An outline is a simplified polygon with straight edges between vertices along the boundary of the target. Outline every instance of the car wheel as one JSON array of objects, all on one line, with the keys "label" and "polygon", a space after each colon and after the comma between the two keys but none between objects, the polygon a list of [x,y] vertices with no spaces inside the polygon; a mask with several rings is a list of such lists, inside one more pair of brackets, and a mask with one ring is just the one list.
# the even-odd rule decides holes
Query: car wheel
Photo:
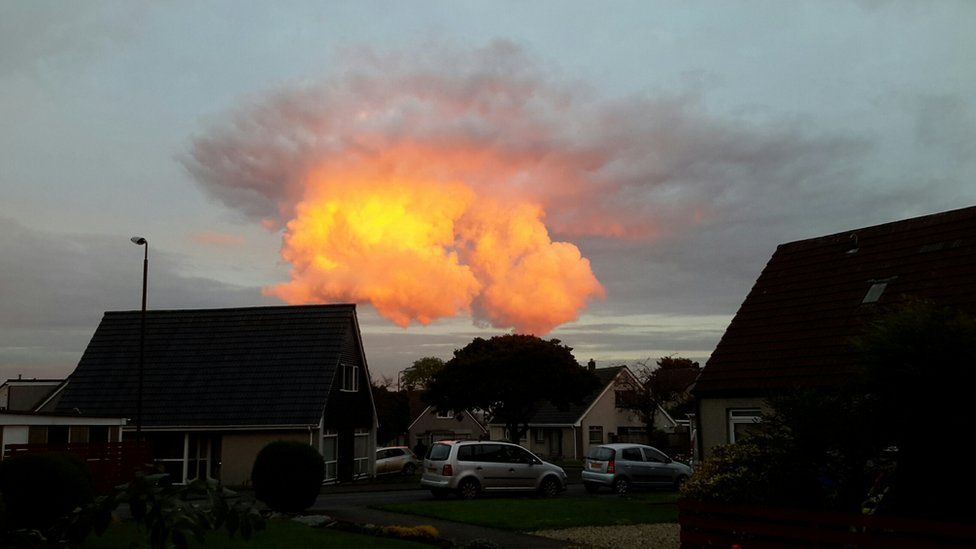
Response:
[{"label": "car wheel", "polygon": [[546,477],[540,485],[539,492],[543,497],[555,497],[560,492],[560,486],[558,481],[552,477]]},{"label": "car wheel", "polygon": [[432,496],[436,499],[445,499],[448,495],[449,492],[447,490],[439,489],[431,489]]},{"label": "car wheel", "polygon": [[630,487],[630,483],[628,479],[622,477],[618,477],[618,478],[614,480],[612,488],[614,493],[620,495],[624,495],[628,493]]},{"label": "car wheel", "polygon": [[593,494],[597,493],[599,490],[599,485],[594,483],[584,483],[585,488],[588,493]]},{"label": "car wheel", "polygon": [[676,478],[674,485],[674,488],[676,491],[681,489],[682,485],[687,481],[688,477],[684,475],[681,475]]},{"label": "car wheel", "polygon": [[470,479],[466,479],[460,483],[457,490],[458,494],[461,499],[470,500],[475,498],[478,496],[479,488],[477,481]]},{"label": "car wheel", "polygon": [[403,474],[407,476],[412,476],[415,474],[416,470],[416,466],[412,463],[408,463],[404,466],[403,470]]}]

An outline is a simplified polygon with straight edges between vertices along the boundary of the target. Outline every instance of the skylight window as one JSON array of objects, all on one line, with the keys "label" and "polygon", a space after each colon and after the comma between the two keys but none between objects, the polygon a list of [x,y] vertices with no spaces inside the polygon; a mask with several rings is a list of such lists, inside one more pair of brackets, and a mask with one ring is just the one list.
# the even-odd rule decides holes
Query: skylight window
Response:
[{"label": "skylight window", "polygon": [[863,297],[862,303],[874,303],[878,301],[882,295],[887,285],[887,282],[880,282],[872,284],[864,298]]}]

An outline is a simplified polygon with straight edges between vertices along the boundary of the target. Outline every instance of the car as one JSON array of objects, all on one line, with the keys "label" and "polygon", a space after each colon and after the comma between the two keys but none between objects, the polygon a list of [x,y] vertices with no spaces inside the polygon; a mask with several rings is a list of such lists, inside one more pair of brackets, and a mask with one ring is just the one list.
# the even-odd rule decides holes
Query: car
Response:
[{"label": "car", "polygon": [[376,475],[393,474],[401,473],[407,476],[411,476],[415,474],[419,466],[420,461],[415,455],[412,450],[405,446],[399,446],[395,447],[377,448],[375,471]]},{"label": "car", "polygon": [[440,498],[455,492],[461,499],[473,499],[483,493],[498,492],[536,492],[545,497],[553,497],[566,489],[568,477],[562,468],[542,460],[527,450],[517,445],[499,441],[438,441],[431,446],[424,460],[421,486],[430,490],[435,497]]},{"label": "car", "polygon": [[595,493],[602,487],[608,487],[616,494],[625,494],[634,487],[649,487],[678,489],[693,471],[688,465],[673,460],[657,449],[647,445],[620,443],[599,445],[591,447],[586,457],[581,475],[581,479],[588,492]]}]

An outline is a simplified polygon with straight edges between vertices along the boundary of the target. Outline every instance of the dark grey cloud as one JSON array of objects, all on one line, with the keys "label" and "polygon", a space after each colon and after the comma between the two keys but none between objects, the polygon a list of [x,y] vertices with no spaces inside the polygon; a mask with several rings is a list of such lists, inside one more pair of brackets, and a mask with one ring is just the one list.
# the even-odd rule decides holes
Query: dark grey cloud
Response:
[{"label": "dark grey cloud", "polygon": [[[0,218],[0,308],[0,380],[22,374],[28,377],[63,376],[74,368],[105,310],[138,310],[141,300],[142,250],[129,242],[127,236],[81,235],[54,234],[33,230],[8,219]],[[149,307],[154,308],[180,308],[245,306],[269,302],[257,288],[247,288],[182,274],[183,256],[165,251],[150,250]]]}]

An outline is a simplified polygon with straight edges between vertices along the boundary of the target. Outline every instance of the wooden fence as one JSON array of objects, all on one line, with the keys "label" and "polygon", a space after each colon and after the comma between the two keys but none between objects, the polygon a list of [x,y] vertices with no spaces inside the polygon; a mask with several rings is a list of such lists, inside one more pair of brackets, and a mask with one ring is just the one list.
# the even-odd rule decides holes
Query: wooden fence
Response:
[{"label": "wooden fence", "polygon": [[146,471],[152,460],[151,450],[147,443],[138,444],[134,441],[100,443],[36,444],[9,444],[5,446],[4,459],[23,455],[45,453],[55,453],[68,454],[76,457],[88,464],[96,493],[108,493],[114,486],[128,482],[140,471]]},{"label": "wooden fence", "polygon": [[976,548],[976,524],[949,523],[915,519],[776,508],[741,507],[682,500],[679,504],[680,541],[682,549],[711,548],[767,549],[804,547],[858,549],[880,548],[891,549],[928,547],[961,548]]}]

